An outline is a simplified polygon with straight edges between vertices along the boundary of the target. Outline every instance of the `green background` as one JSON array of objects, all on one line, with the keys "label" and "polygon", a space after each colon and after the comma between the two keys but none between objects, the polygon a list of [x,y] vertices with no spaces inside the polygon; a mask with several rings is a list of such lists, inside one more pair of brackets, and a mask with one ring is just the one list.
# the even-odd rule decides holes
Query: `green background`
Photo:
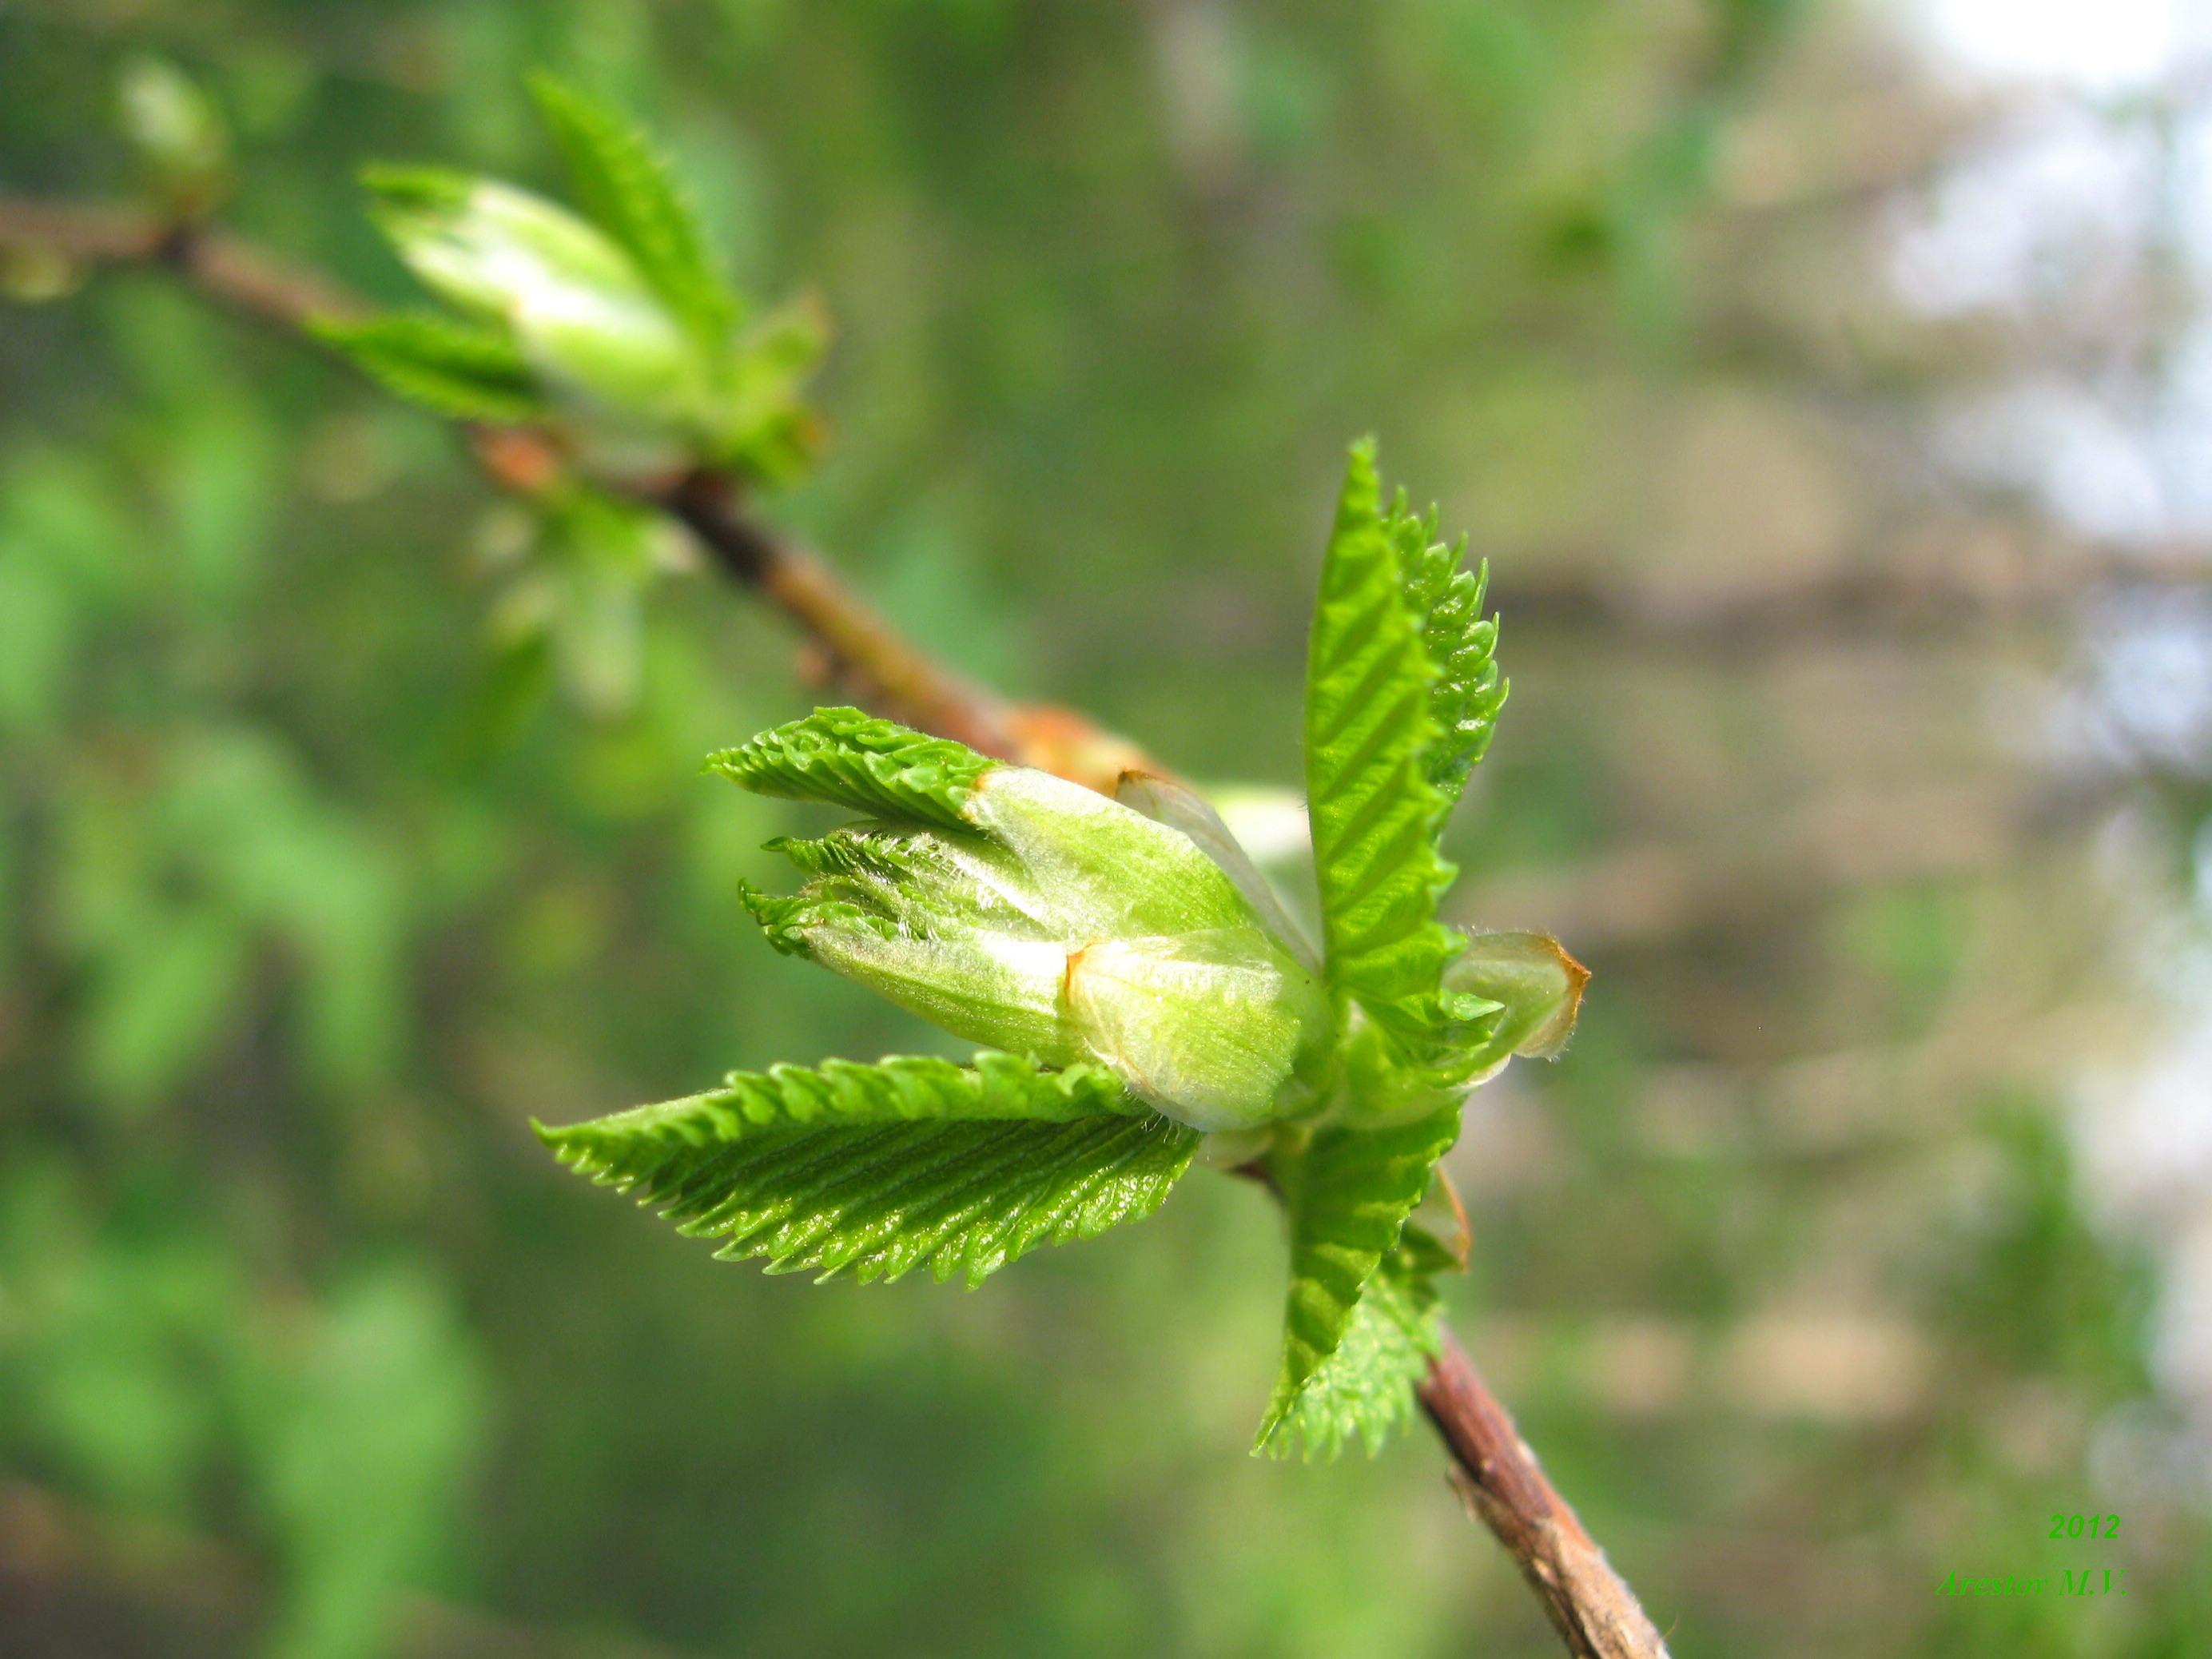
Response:
[{"label": "green background", "polygon": [[[1895,296],[1883,239],[2000,120],[1844,4],[1379,3],[332,3],[92,0],[0,12],[0,187],[36,197],[123,198],[134,175],[113,118],[118,70],[155,49],[204,82],[236,129],[234,227],[393,303],[411,289],[358,210],[362,161],[437,161],[554,184],[521,80],[544,65],[613,94],[662,134],[748,289],[818,294],[835,324],[820,471],[766,507],[931,648],[1014,696],[1079,706],[1206,782],[1292,786],[1304,620],[1346,441],[1377,432],[1385,468],[1492,559],[1513,699],[1453,833],[1459,921],[1553,929],[1596,973],[1574,1048],[1482,1091],[1453,1163],[1476,1242],[1452,1320],[1681,1655],[2201,1655],[2212,1614],[2204,1400],[2158,1359],[2172,1303],[2159,1231],[2088,1175],[2202,957],[2203,753],[2081,739],[2118,730],[2105,549],[2023,491],[1948,471],[1928,435],[1950,397],[2055,355],[2049,319],[2097,305],[2151,359],[2190,313],[2055,275],[2026,313],[1928,317]],[[734,900],[798,815],[699,775],[698,758],[814,702],[786,629],[670,543],[533,520],[490,493],[450,434],[293,341],[221,313],[159,276],[76,273],[14,259],[0,319],[0,1650],[45,1655],[1546,1655],[1556,1644],[1508,1564],[1460,1512],[1425,1435],[1322,1468],[1246,1455],[1273,1364],[1283,1244],[1261,1194],[1201,1174],[1144,1226],[1030,1260],[985,1287],[823,1288],[731,1266],[555,1168],[525,1127],[689,1091],[732,1066],[912,1049],[933,1039],[852,988],[770,954]],[[1943,1580],[2124,1567],[2124,1600],[1943,1598]],[[2030,600],[1854,607],[1853,580],[1904,570]],[[2051,1542],[2053,1512],[2118,1512],[2111,1545]],[[2155,100],[2091,109],[2123,134],[2165,118]]]}]

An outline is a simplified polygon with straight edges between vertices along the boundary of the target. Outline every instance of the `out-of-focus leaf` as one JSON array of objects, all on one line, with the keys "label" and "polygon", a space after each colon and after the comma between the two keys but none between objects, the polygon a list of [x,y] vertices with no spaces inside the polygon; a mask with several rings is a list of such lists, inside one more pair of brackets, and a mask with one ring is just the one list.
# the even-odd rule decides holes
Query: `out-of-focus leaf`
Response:
[{"label": "out-of-focus leaf", "polygon": [[550,76],[538,75],[531,82],[539,110],[562,152],[576,200],[587,216],[625,249],[672,313],[685,321],[701,350],[716,357],[726,350],[738,307],[708,254],[705,238],[672,169],[639,130],[595,98]]},{"label": "out-of-focus leaf", "polygon": [[450,417],[500,424],[524,423],[545,418],[551,408],[520,348],[506,335],[441,316],[424,313],[390,315],[355,323],[325,319],[314,325],[315,332],[393,392]]},{"label": "out-of-focus leaf", "polygon": [[220,111],[204,89],[167,59],[142,55],[126,63],[118,86],[119,116],[124,134],[138,154],[161,210],[174,219],[191,220],[216,206],[232,183],[228,134]]},{"label": "out-of-focus leaf", "polygon": [[106,954],[93,978],[79,1037],[85,1075],[101,1097],[134,1112],[176,1084],[208,1057],[246,1001],[251,959],[250,943],[234,917],[204,908],[161,913],[136,930],[130,949]]},{"label": "out-of-focus leaf", "polygon": [[11,558],[7,549],[0,545],[0,728],[42,726],[51,720],[64,690],[63,672],[75,635],[76,613],[58,583],[25,559]]},{"label": "out-of-focus leaf", "polygon": [[120,1225],[106,1210],[109,1199],[61,1162],[19,1146],[0,1166],[0,1455],[61,1471],[107,1502],[173,1512],[182,1508],[220,1453],[224,1398],[245,1306],[243,1280],[220,1241],[173,1211],[157,1229]]},{"label": "out-of-focus leaf", "polygon": [[627,714],[635,706],[643,666],[645,597],[654,574],[654,548],[665,526],[644,510],[590,489],[572,490],[549,511],[538,561],[551,586],[550,613],[547,620],[556,667],[565,690],[586,712],[603,720]]},{"label": "out-of-focus leaf", "polygon": [[198,601],[220,607],[234,601],[269,548],[280,492],[276,437],[257,408],[242,399],[206,395],[168,422],[164,436],[163,495],[168,520],[167,542]]},{"label": "out-of-focus leaf", "polygon": [[684,443],[696,444],[704,403],[719,364],[704,359],[626,250],[592,223],[552,202],[498,181],[416,169],[374,169],[363,176],[376,198],[374,217],[400,255],[426,287],[468,315],[503,331],[561,404],[592,456],[607,465],[638,468],[679,464]]},{"label": "out-of-focus leaf", "polygon": [[738,336],[729,349],[727,365],[712,404],[710,441],[715,459],[750,477],[780,483],[797,477],[811,460],[819,442],[818,423],[803,394],[805,386],[828,347],[829,325],[819,304],[804,297],[769,312]]},{"label": "out-of-focus leaf", "polygon": [[486,1415],[485,1380],[474,1345],[441,1279],[424,1267],[395,1266],[360,1274],[328,1297],[307,1331],[269,1333],[248,1455],[286,1567],[281,1607],[269,1650],[279,1659],[362,1659],[387,1650],[392,1618],[404,1589],[442,1542],[458,1534],[466,1504],[465,1480],[476,1459]]}]

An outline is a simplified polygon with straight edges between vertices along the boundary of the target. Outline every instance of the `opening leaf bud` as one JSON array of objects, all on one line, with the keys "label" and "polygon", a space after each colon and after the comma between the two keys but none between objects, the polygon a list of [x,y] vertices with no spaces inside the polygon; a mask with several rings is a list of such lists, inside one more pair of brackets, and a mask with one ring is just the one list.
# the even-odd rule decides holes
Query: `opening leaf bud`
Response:
[{"label": "opening leaf bud", "polygon": [[458,307],[507,326],[535,368],[558,389],[635,421],[678,428],[692,416],[703,388],[686,336],[624,251],[587,222],[537,196],[496,182],[439,172],[404,171],[372,173],[379,222],[401,256],[425,285]]},{"label": "opening leaf bud", "polygon": [[[866,802],[884,816],[814,841],[772,842],[811,877],[798,896],[781,899],[748,891],[747,902],[778,949],[809,956],[962,1037],[1030,1055],[1048,1065],[1099,1062],[1161,1113],[1206,1132],[1249,1127],[1306,1109],[1331,1054],[1335,1018],[1324,988],[1218,865],[1188,836],[1084,787],[1037,771],[975,760],[973,769],[912,746],[872,726],[842,759],[823,751],[831,710],[712,763],[740,782],[768,792]],[[903,778],[927,779],[927,787],[902,811]]]}]

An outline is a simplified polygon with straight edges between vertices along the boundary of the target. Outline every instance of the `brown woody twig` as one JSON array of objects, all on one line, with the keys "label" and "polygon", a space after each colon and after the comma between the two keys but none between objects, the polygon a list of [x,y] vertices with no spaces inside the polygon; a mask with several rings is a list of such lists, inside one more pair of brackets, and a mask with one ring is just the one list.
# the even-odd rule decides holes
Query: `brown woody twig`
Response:
[{"label": "brown woody twig", "polygon": [[1419,1401],[1454,1458],[1450,1477],[1473,1514],[1486,1525],[1513,1557],[1570,1653],[1578,1659],[1665,1659],[1665,1644],[1636,1598],[1548,1480],[1502,1405],[1486,1388],[1465,1351],[1448,1332],[1419,1390]]},{"label": "brown woody twig", "polygon": [[[704,470],[626,488],[690,530],[718,571],[783,611],[860,699],[903,722],[1100,787],[1145,762],[1141,751],[1067,709],[1009,705],[946,670],[899,635],[823,566],[746,514],[736,480]],[[1419,1389],[1420,1401],[1454,1461],[1453,1478],[1475,1514],[1516,1559],[1571,1652],[1583,1659],[1664,1659],[1665,1647],[1632,1595],[1553,1488],[1463,1350],[1449,1337]],[[122,209],[57,205],[0,198],[0,253],[12,249],[81,263],[163,269],[247,316],[296,331],[321,319],[356,317],[367,307],[319,276],[288,268],[239,239],[204,226],[177,227]],[[470,428],[471,448],[485,471],[502,487],[528,494],[545,489],[567,465],[550,436],[526,430]]]}]

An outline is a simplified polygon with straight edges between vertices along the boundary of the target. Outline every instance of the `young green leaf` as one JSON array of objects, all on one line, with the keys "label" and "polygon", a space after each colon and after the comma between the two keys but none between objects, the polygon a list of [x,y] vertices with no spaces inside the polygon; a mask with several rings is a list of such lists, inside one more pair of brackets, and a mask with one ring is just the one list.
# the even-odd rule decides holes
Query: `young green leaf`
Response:
[{"label": "young green leaf", "polygon": [[711,439],[714,457],[747,476],[769,481],[784,481],[802,472],[819,444],[819,426],[802,389],[827,349],[830,324],[818,300],[805,295],[767,312],[738,333],[728,356],[716,402]]},{"label": "young green leaf", "polygon": [[1363,441],[1352,452],[1325,562],[1311,637],[1305,714],[1308,796],[1330,984],[1351,996],[1416,1060],[1431,1060],[1455,1038],[1455,1014],[1441,990],[1443,969],[1460,947],[1459,938],[1436,921],[1437,902],[1456,872],[1437,852],[1433,837],[1450,801],[1430,775],[1442,735],[1431,707],[1438,679],[1396,545],[1382,517],[1372,444]]},{"label": "young green leaf", "polygon": [[1383,1260],[1363,1291],[1338,1348],[1314,1373],[1290,1410],[1263,1443],[1270,1455],[1331,1459],[1357,1437],[1372,1455],[1412,1417],[1417,1388],[1438,1346],[1437,1294],[1433,1281],[1435,1273],[1454,1267],[1443,1247],[1408,1222],[1402,1244]]},{"label": "young green leaf", "polygon": [[592,222],[628,252],[649,285],[706,351],[717,356],[725,349],[738,319],[738,302],[714,265],[704,236],[671,167],[641,131],[607,105],[553,76],[539,74],[530,83],[543,118],[562,154],[577,204]]},{"label": "young green leaf", "polygon": [[374,221],[423,285],[466,314],[509,337],[532,370],[580,416],[576,430],[590,451],[635,467],[677,463],[705,389],[700,353],[624,248],[589,222],[556,204],[501,183],[429,168],[365,171]]},{"label": "young green leaf", "polygon": [[[1291,1274],[1281,1370],[1257,1443],[1264,1449],[1300,1410],[1304,1398],[1346,1341],[1364,1296],[1381,1263],[1399,1248],[1407,1220],[1427,1189],[1434,1164],[1456,1138],[1460,1122],[1457,1103],[1411,1122],[1384,1128],[1324,1127],[1302,1149],[1279,1153],[1268,1163],[1287,1210],[1291,1230]],[[1370,1322],[1362,1339],[1365,1358],[1356,1357],[1337,1377],[1333,1393],[1302,1419],[1309,1447],[1336,1413],[1328,1401],[1364,1393],[1380,1351],[1391,1348],[1388,1326]]]},{"label": "young green leaf", "polygon": [[954,830],[970,829],[962,811],[981,776],[999,763],[954,741],[934,738],[850,708],[828,708],[708,757],[706,767],[755,793],[841,805],[860,811]]},{"label": "young green leaf", "polygon": [[1055,1073],[1012,1055],[981,1054],[971,1068],[925,1057],[733,1074],[722,1089],[539,1134],[568,1167],[639,1197],[689,1235],[721,1240],[720,1259],[766,1258],[769,1272],[817,1271],[824,1279],[847,1271],[864,1283],[927,1266],[939,1281],[961,1272],[971,1286],[1036,1246],[1084,1238],[1152,1212],[1186,1169],[1200,1136],[1146,1110],[1103,1069],[1082,1066]]},{"label": "young green leaf", "polygon": [[313,332],[393,392],[452,418],[516,425],[547,417],[550,410],[519,348],[507,336],[434,314],[392,314],[356,322],[322,319],[311,324]]},{"label": "young green leaf", "polygon": [[1434,674],[1429,694],[1429,712],[1435,733],[1424,765],[1427,780],[1443,797],[1443,814],[1448,814],[1488,746],[1510,688],[1496,662],[1498,620],[1482,615],[1488,577],[1487,562],[1474,573],[1462,568],[1466,542],[1449,546],[1438,540],[1434,511],[1425,521],[1410,514],[1401,491],[1382,526],[1397,554],[1407,595],[1420,623],[1422,643]]},{"label": "young green leaf", "polygon": [[360,183],[371,197],[374,210],[451,212],[462,209],[481,181],[462,170],[430,164],[369,163],[360,169]]}]

